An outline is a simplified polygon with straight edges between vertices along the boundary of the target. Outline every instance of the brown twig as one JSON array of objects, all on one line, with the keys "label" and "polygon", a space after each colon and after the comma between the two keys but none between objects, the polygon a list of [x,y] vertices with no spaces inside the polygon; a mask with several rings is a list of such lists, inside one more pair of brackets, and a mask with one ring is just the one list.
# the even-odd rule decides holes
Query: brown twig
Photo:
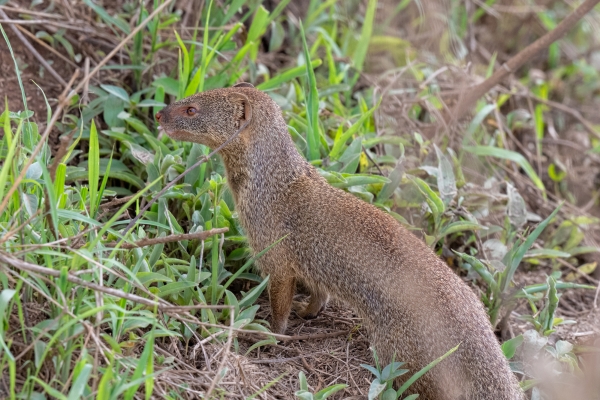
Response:
[{"label": "brown twig", "polygon": [[[305,361],[304,358],[307,357],[315,357],[324,354],[322,351],[317,353],[309,354],[302,354],[292,357],[283,358],[265,359],[251,360],[250,362],[254,364],[270,364],[287,363],[291,361],[298,360]],[[317,391],[318,389],[314,390]]]},{"label": "brown twig", "polygon": [[[204,240],[211,236],[224,233],[228,231],[228,228],[217,228],[206,231],[188,234],[181,234],[145,239],[140,240],[134,243],[124,243],[119,247],[122,249],[130,249],[148,246],[152,245],[183,241],[184,240]],[[112,247],[117,245],[117,242],[106,243],[106,247]]]},{"label": "brown twig", "polygon": [[[102,293],[157,309],[168,314],[176,317],[181,320],[185,320],[180,313],[173,312],[179,306],[175,306],[158,297],[156,301],[125,292],[121,290],[109,288],[79,278],[69,273],[66,278],[68,281],[89,289],[102,292]],[[272,337],[281,340],[310,340],[316,338],[340,336],[347,332],[341,331],[321,334],[326,336],[318,337],[321,335],[303,335],[293,336],[243,329],[239,329],[217,324],[205,323],[190,315],[185,315],[193,323],[207,327],[211,327],[243,333]],[[11,266],[17,269],[39,274],[57,277],[61,277],[61,271],[36,265],[16,258],[10,255],[0,252],[0,262]],[[223,309],[231,307],[226,305],[197,305],[193,308],[202,309]]]},{"label": "brown twig", "polygon": [[100,204],[100,208],[104,209],[108,209],[114,206],[120,205],[125,203],[132,199],[135,195],[129,195],[131,196],[127,196],[120,198],[115,199],[110,201],[106,203]]},{"label": "brown twig", "polygon": [[458,102],[451,115],[446,118],[447,120],[454,121],[460,120],[472,107],[478,99],[503,80],[510,74],[514,72],[535,55],[563,36],[586,14],[598,4],[600,0],[585,0],[582,4],[558,24],[556,28],[541,37],[521,51],[505,63],[490,77],[481,83],[475,86],[464,90],[465,94],[459,98]]},{"label": "brown twig", "polygon": [[38,38],[33,34],[26,29],[19,25],[15,25],[17,29],[18,29],[24,34],[44,48],[63,60],[70,65],[75,68],[79,68],[79,66],[67,57],[62,54],[44,41]]},{"label": "brown twig", "polygon": [[54,26],[68,30],[73,30],[88,33],[92,32],[88,29],[83,27],[79,27],[58,22],[49,20],[13,20],[8,17],[5,13],[1,13],[3,20],[0,20],[0,23],[4,23],[10,26],[19,25],[47,25]]},{"label": "brown twig", "polygon": [[218,382],[220,377],[222,377],[221,371],[223,371],[226,363],[228,354],[231,350],[231,348],[233,337],[233,328],[235,320],[234,315],[235,315],[233,306],[230,306],[230,323],[228,328],[227,326],[228,334],[228,338],[224,348],[223,349],[223,354],[218,368],[204,397],[204,398],[209,399],[212,392],[215,388]]},{"label": "brown twig", "polygon": [[[1,237],[0,238],[0,244],[2,244],[8,240],[13,235],[14,235],[26,226],[34,219],[39,215],[41,214],[41,210],[39,208],[34,214],[30,216],[27,220],[14,229],[12,229],[12,228]],[[14,223],[12,226],[14,226],[18,223],[16,219]],[[18,214],[19,210],[18,212],[14,214]]]},{"label": "brown twig", "polygon": [[600,139],[600,133],[596,131],[590,122],[583,117],[579,111],[560,103],[553,101],[541,98],[530,93],[515,93],[514,95],[516,96],[529,98],[546,105],[569,114],[580,122],[590,134],[594,135],[596,138]]},{"label": "brown twig", "polygon": [[[83,91],[81,99],[83,104],[87,105],[89,101],[89,79],[87,84],[83,86]],[[84,79],[86,79],[90,72],[90,59],[89,57],[85,57],[84,66]]]},{"label": "brown twig", "polygon": [[130,40],[140,31],[156,16],[164,9],[171,4],[174,0],[168,0],[159,6],[145,19],[134,29],[130,33],[127,37],[122,40],[110,53],[106,55],[102,61],[96,65],[92,71],[75,87],[74,92],[76,93],[83,88],[96,73],[114,56],[123,48],[126,43]]},{"label": "brown twig", "polygon": [[49,174],[53,183],[56,176],[56,171],[62,159],[67,153],[69,144],[73,137],[76,130],[74,129],[68,135],[62,136],[59,139],[60,144],[58,149],[55,154],[54,159],[49,169]]},{"label": "brown twig", "polygon": [[317,334],[299,335],[289,336],[282,340],[287,341],[296,341],[305,340],[322,339],[336,337],[346,335],[348,335],[350,331],[336,331],[332,332]]},{"label": "brown twig", "polygon": [[[162,301],[155,301],[135,295],[116,289],[109,288],[92,283],[79,278],[69,273],[66,278],[68,281],[87,288],[120,298],[128,300],[151,307],[156,307],[160,309],[162,305]],[[51,269],[26,262],[3,253],[0,253],[0,262],[10,265],[17,269],[35,273],[57,277],[61,277],[61,271]]]},{"label": "brown twig", "polygon": [[[52,68],[27,39],[13,24],[9,24],[10,29],[11,29],[23,44],[32,54],[40,63],[63,87],[67,87],[67,82]],[[4,10],[0,9],[0,16],[6,20],[8,17]],[[0,21],[0,22],[7,22],[5,21]]]}]

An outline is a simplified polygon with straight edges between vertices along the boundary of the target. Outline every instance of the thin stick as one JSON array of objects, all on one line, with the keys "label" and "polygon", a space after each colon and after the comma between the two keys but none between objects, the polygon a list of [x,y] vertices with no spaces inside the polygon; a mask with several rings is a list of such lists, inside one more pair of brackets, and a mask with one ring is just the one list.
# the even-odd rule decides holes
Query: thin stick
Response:
[{"label": "thin stick", "polygon": [[[66,87],[67,83],[46,61],[37,51],[31,44],[23,34],[17,29],[15,25],[9,24],[10,29],[11,29],[23,44],[52,76],[62,85],[60,86]],[[4,10],[0,9],[0,16],[5,19],[8,19],[8,17]],[[5,21],[0,21],[1,22],[7,22]]]},{"label": "thin stick", "polygon": [[204,397],[204,398],[209,399],[212,392],[216,386],[219,380],[221,373],[225,367],[226,359],[230,351],[233,337],[233,328],[235,320],[234,319],[234,307],[230,305],[230,323],[228,327],[228,339],[224,349],[222,358],[218,368],[212,381]]},{"label": "thin stick", "polygon": [[91,29],[84,28],[49,20],[14,20],[10,19],[5,13],[2,17],[3,18],[0,22],[6,24],[10,26],[19,25],[48,25],[55,26],[59,28],[63,28],[69,30],[73,30],[88,33],[92,33]]},{"label": "thin stick", "polygon": [[[182,307],[175,306],[159,298],[155,301],[119,290],[106,287],[95,284],[76,277],[72,274],[68,274],[66,278],[68,281],[95,291],[99,291],[109,295],[127,300],[154,308],[155,307],[159,310],[180,320],[185,321],[181,314],[177,312],[172,312]],[[187,318],[191,318],[190,322],[207,327],[212,327],[226,330],[231,329],[230,331],[257,335],[256,334],[282,340],[309,340],[316,337],[315,335],[309,335],[291,336],[266,332],[235,328],[218,324],[205,323],[190,315],[186,315]],[[61,271],[36,265],[19,259],[7,254],[0,252],[0,263],[8,264],[16,269],[56,277],[61,277]],[[196,309],[225,309],[231,307],[226,305],[199,305],[192,306]],[[341,331],[325,334],[321,337],[329,337],[342,335]]]},{"label": "thin stick", "polygon": [[598,4],[600,0],[585,0],[583,3],[557,25],[556,28],[541,37],[521,51],[504,64],[490,77],[481,83],[473,87],[465,88],[465,95],[460,97],[458,102],[448,119],[455,121],[460,120],[472,107],[478,99],[503,80],[510,74],[514,72],[535,55],[563,36],[586,14]]},{"label": "thin stick", "polygon": [[[0,245],[7,241],[10,237],[14,235],[26,226],[34,219],[41,214],[42,210],[38,209],[34,214],[30,216],[27,220],[17,227],[18,228],[12,229],[12,228],[7,232],[0,239]],[[15,226],[18,222],[15,220],[14,224],[11,226]],[[18,214],[18,211],[17,213],[14,214]]]},{"label": "thin stick", "polygon": [[350,334],[350,330],[343,330],[341,331],[337,331],[317,334],[297,335],[291,336],[283,335],[287,337],[282,341],[293,341],[308,340],[323,339],[337,337]]},{"label": "thin stick", "polygon": [[571,115],[581,123],[589,133],[595,136],[600,140],[600,133],[596,131],[590,122],[582,116],[580,112],[577,110],[560,103],[551,100],[547,100],[534,95],[530,93],[514,93],[515,96],[531,98],[531,99],[559,110]]},{"label": "thin stick", "polygon": [[132,198],[135,196],[133,195],[129,195],[131,196],[127,196],[120,198],[115,199],[110,201],[106,203],[100,204],[100,208],[104,209],[108,209],[114,206],[126,203],[127,202]]},{"label": "thin stick", "polygon": [[77,92],[82,89],[95,74],[115,55],[123,48],[126,43],[130,40],[141,30],[157,15],[165,8],[174,0],[167,0],[153,11],[151,14],[134,29],[132,30],[130,34],[117,45],[109,54],[105,56],[103,60],[75,87],[74,92]]},{"label": "thin stick", "polygon": [[[82,103],[87,105],[89,101],[89,81],[88,79],[88,83],[84,86],[83,91],[82,98],[81,96],[82,102]],[[89,74],[90,70],[90,58],[86,56],[85,58],[84,65],[84,79],[86,79]]]},{"label": "thin stick", "polygon": [[80,67],[71,60],[62,54],[42,40],[41,40],[20,25],[16,25],[16,28],[40,45],[60,58],[67,63],[75,68],[79,68]]},{"label": "thin stick", "polygon": [[[123,243],[120,248],[123,249],[130,249],[153,245],[173,242],[177,242],[185,240],[204,240],[213,235],[220,234],[227,232],[229,228],[217,228],[206,231],[187,234],[181,234],[145,239],[140,240],[134,243]],[[106,243],[105,246],[110,247],[117,246],[117,242]]]}]

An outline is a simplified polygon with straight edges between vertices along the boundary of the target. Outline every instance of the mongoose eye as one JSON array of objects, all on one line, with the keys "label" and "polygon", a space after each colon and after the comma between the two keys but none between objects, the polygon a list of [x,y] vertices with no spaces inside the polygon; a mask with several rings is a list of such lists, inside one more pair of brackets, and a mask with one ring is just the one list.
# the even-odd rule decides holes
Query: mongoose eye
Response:
[{"label": "mongoose eye", "polygon": [[193,107],[188,107],[186,110],[186,114],[189,116],[193,116],[197,111],[197,109]]}]

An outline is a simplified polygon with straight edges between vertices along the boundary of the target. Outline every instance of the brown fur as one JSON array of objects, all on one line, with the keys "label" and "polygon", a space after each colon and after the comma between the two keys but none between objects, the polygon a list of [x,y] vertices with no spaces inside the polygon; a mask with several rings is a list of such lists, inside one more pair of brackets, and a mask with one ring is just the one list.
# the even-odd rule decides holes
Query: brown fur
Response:
[{"label": "brown fur", "polygon": [[[311,290],[310,302],[299,314],[306,317],[315,316],[326,304],[330,294],[348,303],[364,318],[373,345],[385,366],[390,360],[407,361],[412,374],[458,344],[460,349],[414,383],[409,392],[421,393],[419,398],[441,400],[522,399],[523,395],[493,332],[482,304],[462,280],[422,242],[385,213],[348,193],[330,186],[298,152],[290,137],[279,108],[265,93],[245,85],[200,93],[172,104],[156,115],[158,121],[172,138],[200,143],[215,148],[234,134],[241,125],[249,119],[249,126],[221,151],[240,220],[253,250],[258,252],[284,236],[289,235],[257,262],[262,273],[270,276],[269,291],[272,313],[272,331],[280,333],[285,332],[297,280],[304,282]],[[197,112],[191,116],[185,111],[192,106]]]}]

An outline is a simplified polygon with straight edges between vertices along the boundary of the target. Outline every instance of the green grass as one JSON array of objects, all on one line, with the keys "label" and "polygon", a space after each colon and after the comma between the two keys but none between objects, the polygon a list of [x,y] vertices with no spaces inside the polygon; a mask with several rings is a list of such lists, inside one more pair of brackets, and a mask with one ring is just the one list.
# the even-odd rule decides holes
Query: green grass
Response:
[{"label": "green grass", "polygon": [[[188,351],[203,340],[225,347],[232,328],[257,332],[263,337],[247,353],[276,342],[268,333],[268,323],[258,317],[258,301],[269,280],[254,273],[251,252],[242,233],[220,160],[212,157],[163,193],[126,233],[124,228],[169,182],[210,152],[202,145],[178,142],[159,135],[152,116],[169,102],[200,91],[230,86],[243,78],[265,91],[280,104],[291,135],[300,151],[333,186],[342,188],[390,213],[401,223],[422,232],[426,242],[441,255],[443,247],[461,250],[453,263],[474,279],[494,325],[519,302],[532,311],[524,317],[540,335],[549,335],[560,322],[554,317],[562,289],[591,287],[564,280],[559,259],[578,265],[581,255],[599,250],[584,244],[585,229],[599,222],[595,218],[556,211],[530,232],[535,216],[527,215],[523,198],[517,193],[500,202],[483,197],[473,189],[464,159],[476,159],[486,177],[496,176],[509,182],[515,177],[504,170],[523,170],[522,179],[544,197],[549,193],[569,199],[561,182],[565,178],[553,169],[555,187],[545,186],[538,165],[508,145],[506,134],[488,123],[494,113],[505,113],[506,128],[516,130],[526,123],[534,130],[539,157],[547,128],[547,108],[537,105],[529,119],[521,123],[514,110],[504,111],[512,94],[503,94],[494,101],[482,100],[464,136],[464,147],[451,146],[452,142],[428,140],[408,126],[396,132],[382,125],[385,100],[366,77],[372,43],[388,43],[391,38],[383,28],[412,4],[402,1],[381,25],[376,21],[377,0],[365,1],[365,14],[349,14],[341,1],[311,2],[306,18],[296,25],[286,12],[289,1],[282,1],[271,13],[258,1],[204,2],[195,31],[181,31],[176,6],[169,6],[123,46],[128,62],[115,67],[129,79],[90,84],[90,103],[69,105],[55,129],[72,137],[62,159],[54,160],[49,142],[33,154],[42,137],[30,113],[2,105],[0,152],[0,257],[0,370],[13,398],[150,398],[157,393],[156,379],[168,374],[174,363],[155,349],[173,341]],[[436,66],[415,58],[417,48],[407,45],[395,68],[409,76],[415,99],[404,114],[415,126],[435,119],[435,110],[442,109]],[[87,10],[115,41],[120,41],[164,1],[144,2],[148,8],[125,7],[117,13],[85,0]],[[600,82],[599,74],[583,66],[564,66],[551,51],[554,78]],[[462,5],[450,16],[447,35],[465,41],[469,19],[476,25],[483,15],[480,7],[468,18]],[[549,273],[539,283],[520,288],[514,282],[515,271],[526,262]],[[261,60],[266,47],[275,53],[285,47],[294,56],[280,69],[267,69]],[[554,81],[532,82],[525,76],[521,82],[545,100],[551,97]],[[128,245],[144,239],[169,237],[182,234],[197,234],[195,238],[132,248]],[[300,378],[301,398],[323,398],[344,387],[330,386],[313,395],[303,374]],[[212,396],[227,396],[218,379],[224,371],[211,371],[216,383]],[[169,398],[184,398],[185,385],[170,387]],[[504,253],[494,258],[482,252],[486,244]],[[221,228],[227,231],[199,239],[203,232]],[[379,375],[381,392],[391,389],[386,378]],[[510,359],[514,354],[518,339],[505,347]],[[31,317],[30,305],[44,310],[38,318]],[[119,204],[105,206],[116,197],[130,196]],[[535,240],[544,237],[544,247],[532,249]],[[235,337],[227,351],[238,351],[239,343]],[[65,37],[55,42],[68,49]],[[568,351],[560,362],[572,362]],[[22,79],[15,60],[15,77]],[[28,164],[24,180],[17,179]],[[169,59],[160,51],[179,56]],[[584,83],[577,90],[586,96]],[[173,312],[168,307],[189,307]],[[280,377],[260,390],[278,383]],[[581,41],[574,33],[570,40]]]}]

